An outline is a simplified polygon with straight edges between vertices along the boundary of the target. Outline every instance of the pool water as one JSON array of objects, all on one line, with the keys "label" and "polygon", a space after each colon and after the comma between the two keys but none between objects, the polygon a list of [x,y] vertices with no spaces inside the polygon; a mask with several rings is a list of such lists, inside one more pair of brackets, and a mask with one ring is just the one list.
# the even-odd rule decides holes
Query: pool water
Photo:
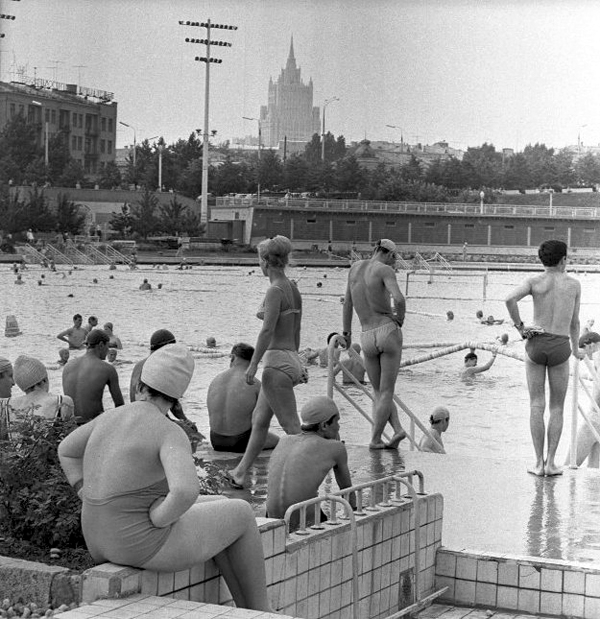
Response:
[{"label": "pool water", "polygon": [[[160,328],[171,329],[179,341],[201,349],[210,335],[216,337],[218,358],[196,351],[196,372],[183,402],[186,412],[206,435],[209,427],[205,403],[207,390],[212,378],[228,366],[227,352],[239,340],[254,344],[262,323],[254,316],[269,283],[257,267],[197,267],[184,271],[145,267],[133,272],[120,266],[115,272],[105,267],[81,267],[69,273],[65,266],[54,272],[32,266],[22,274],[26,285],[16,286],[9,264],[0,268],[0,321],[10,314],[16,316],[22,336],[3,339],[0,354],[14,360],[21,352],[39,357],[49,368],[51,391],[61,391],[61,371],[56,365],[61,344],[55,335],[72,325],[72,314],[97,315],[100,326],[109,320],[123,343],[118,370],[122,390],[127,400],[131,365],[147,355],[151,333]],[[500,354],[490,370],[465,383],[459,376],[466,350],[402,369],[397,380],[397,394],[425,425],[434,406],[445,405],[450,409],[451,423],[444,437],[447,453],[487,457],[507,456],[523,459],[532,459],[527,393],[523,362]],[[521,272],[489,272],[485,294],[483,272],[461,272],[435,275],[432,282],[424,273],[409,277],[404,359],[419,358],[432,352],[431,343],[496,342],[496,338],[506,332],[510,337],[508,348],[522,353],[523,345],[508,319],[503,300],[512,287],[529,274]],[[290,268],[289,275],[298,281],[304,306],[301,347],[325,347],[327,334],[342,328],[342,304],[348,270],[341,268]],[[342,412],[341,435],[348,444],[368,445],[370,433],[369,423],[339,395],[334,396]],[[600,275],[578,275],[583,287],[581,322],[600,316]],[[295,388],[299,407],[312,395],[326,393],[327,370],[311,365],[309,383]],[[561,462],[568,448],[570,398],[568,394],[563,435],[558,454]],[[479,308],[485,314],[505,319],[505,324],[490,326],[480,324],[474,315]],[[370,411],[370,400],[353,385],[346,390],[365,410]],[[526,323],[531,317],[531,302],[523,302],[522,316]],[[137,290],[144,277],[154,286],[150,293]],[[400,288],[406,290],[406,274],[398,273]],[[490,352],[479,351],[480,364],[487,362]],[[448,309],[455,313],[453,322],[446,319]],[[43,285],[37,283],[44,274]]]}]

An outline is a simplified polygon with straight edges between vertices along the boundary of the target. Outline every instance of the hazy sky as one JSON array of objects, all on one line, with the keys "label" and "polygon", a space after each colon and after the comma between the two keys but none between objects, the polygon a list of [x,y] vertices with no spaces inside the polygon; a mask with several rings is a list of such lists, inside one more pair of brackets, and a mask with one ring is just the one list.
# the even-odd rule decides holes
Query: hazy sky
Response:
[{"label": "hazy sky", "polygon": [[[327,106],[326,129],[350,140],[400,140],[400,131],[385,127],[389,124],[402,127],[405,140],[429,143],[444,139],[459,148],[491,141],[497,147],[523,148],[527,143],[542,142],[558,148],[577,142],[578,132],[584,144],[600,144],[600,0],[19,0],[0,0],[2,12],[16,14],[16,21],[0,21],[6,37],[0,41],[2,80],[15,78],[17,67],[25,67],[27,75],[76,83],[114,92],[120,119],[136,128],[138,141],[161,134],[169,143],[203,126],[205,67],[193,57],[204,53],[206,46],[184,43],[185,37],[203,38],[205,29],[178,26],[179,19],[238,25],[238,31],[213,31],[213,36],[232,42],[232,48],[212,48],[212,54],[223,59],[223,64],[211,66],[210,129],[218,130],[218,140],[257,133],[257,123],[243,120],[242,116],[258,117],[260,105],[266,103],[269,76],[276,79],[285,64],[293,34],[296,59],[305,81],[313,79],[316,106],[334,95],[341,99]],[[119,125],[118,146],[132,141],[132,131]]]}]

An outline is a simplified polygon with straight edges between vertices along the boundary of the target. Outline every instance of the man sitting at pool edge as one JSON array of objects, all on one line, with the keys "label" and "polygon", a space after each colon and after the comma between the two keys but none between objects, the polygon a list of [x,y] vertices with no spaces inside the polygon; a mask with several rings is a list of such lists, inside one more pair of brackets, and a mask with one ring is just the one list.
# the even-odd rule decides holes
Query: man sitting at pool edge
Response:
[{"label": "man sitting at pool edge", "polygon": [[[250,437],[252,425],[252,413],[258,399],[261,383],[256,378],[252,385],[248,384],[245,376],[254,352],[254,347],[244,343],[238,343],[233,346],[230,355],[230,367],[215,377],[209,386],[206,401],[209,417],[211,444],[216,451],[227,451],[237,453],[244,453]],[[273,449],[279,440],[277,435],[269,432],[263,449]]]},{"label": "man sitting at pool edge", "polygon": [[[306,403],[301,410],[301,434],[286,435],[281,438],[271,457],[269,465],[267,497],[267,517],[282,518],[289,506],[318,496],[319,487],[332,467],[339,489],[351,487],[351,479],[348,467],[346,447],[339,440],[339,411],[334,401],[326,396],[317,396]],[[299,512],[295,512],[291,520],[292,527],[297,527],[299,520]],[[307,511],[307,524],[314,523],[314,510]],[[350,505],[355,509],[355,497],[353,493],[349,498]],[[323,513],[322,520],[327,520]]]}]

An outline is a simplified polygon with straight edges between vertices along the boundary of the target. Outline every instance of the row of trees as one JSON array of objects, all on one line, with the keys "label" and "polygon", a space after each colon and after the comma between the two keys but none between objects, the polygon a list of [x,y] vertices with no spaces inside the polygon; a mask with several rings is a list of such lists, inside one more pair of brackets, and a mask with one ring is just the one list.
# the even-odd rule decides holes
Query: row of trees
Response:
[{"label": "row of trees", "polygon": [[[315,134],[302,153],[292,155],[283,160],[273,150],[265,149],[260,153],[243,153],[230,149],[228,143],[211,148],[211,160],[219,162],[209,167],[209,192],[218,195],[233,193],[256,193],[259,182],[262,191],[323,192],[357,192],[365,199],[406,200],[476,200],[481,188],[521,189],[550,186],[558,191],[568,186],[594,186],[600,183],[600,157],[589,153],[580,157],[566,149],[556,151],[542,144],[527,145],[522,152],[507,157],[491,144],[468,148],[461,160],[453,157],[437,160],[427,166],[418,158],[418,150],[404,166],[392,169],[381,164],[374,169],[367,170],[355,160],[342,135],[336,139],[330,132],[325,137],[325,162],[321,157],[322,148],[321,137]],[[161,155],[163,187],[196,199],[202,190],[202,143],[195,131],[185,140],[181,139],[170,145],[145,141],[138,145],[135,165],[130,155],[123,174],[114,163],[107,164],[92,184],[96,183],[102,188],[136,185],[154,189],[158,184],[159,150]],[[87,182],[81,165],[69,155],[68,133],[59,132],[49,141],[49,165],[45,167],[43,152],[36,140],[36,130],[20,115],[8,123],[0,134],[0,182],[51,184],[66,187]]]},{"label": "row of trees", "polygon": [[[37,232],[57,232],[77,235],[85,232],[86,215],[82,207],[68,197],[68,193],[60,194],[55,205],[51,205],[43,190],[33,186],[25,197],[15,194],[11,195],[5,184],[0,194],[0,229],[15,236],[31,228]],[[145,238],[152,234],[174,235],[183,234],[194,236],[201,235],[205,227],[200,224],[200,218],[173,195],[169,203],[165,205],[159,203],[154,192],[147,189],[140,193],[137,201],[130,205],[123,205],[119,213],[114,213],[110,221],[111,228],[125,237],[134,236]]]}]

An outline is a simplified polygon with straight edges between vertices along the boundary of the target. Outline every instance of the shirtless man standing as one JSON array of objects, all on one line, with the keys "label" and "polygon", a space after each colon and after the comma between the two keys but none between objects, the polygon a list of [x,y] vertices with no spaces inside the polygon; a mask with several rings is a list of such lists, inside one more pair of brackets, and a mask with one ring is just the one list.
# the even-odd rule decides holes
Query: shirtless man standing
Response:
[{"label": "shirtless man standing", "polygon": [[[247,383],[245,374],[250,364],[255,348],[245,343],[239,343],[233,346],[230,356],[230,367],[215,377],[209,386],[206,401],[209,416],[211,444],[216,451],[227,451],[237,453],[244,453],[251,433],[252,421],[252,413],[258,399],[261,383],[256,378],[253,384]],[[263,449],[273,449],[279,440],[278,436],[269,432]]]},{"label": "shirtless man standing", "polygon": [[[405,319],[406,306],[405,299],[398,286],[392,265],[396,262],[396,246],[390,239],[378,240],[372,258],[355,262],[350,269],[343,311],[343,335],[346,339],[348,348],[351,344],[351,330],[353,311],[355,309],[362,327],[361,341],[367,374],[374,391],[372,438],[369,445],[370,449],[396,448],[406,435],[400,423],[393,397],[402,354],[402,335],[401,328]],[[394,430],[394,435],[387,445],[382,440],[382,434],[388,421]],[[392,310],[389,296],[393,297],[394,305]]]},{"label": "shirtless man standing", "polygon": [[[566,274],[567,246],[563,241],[548,240],[539,245],[538,256],[544,267],[544,273],[528,278],[507,297],[505,302],[510,316],[522,337],[526,340],[526,373],[530,399],[530,426],[536,458],[535,465],[527,471],[538,476],[552,476],[562,474],[562,469],[555,464],[555,456],[563,427],[563,408],[569,380],[569,361],[571,354],[579,358],[583,355],[578,348],[580,323],[579,318],[581,287],[577,280]],[[526,327],[520,316],[518,302],[529,295],[533,298],[533,326]],[[549,418],[547,434],[547,455],[544,459],[546,431],[544,420],[546,375],[549,387]]]},{"label": "shirtless man standing", "polygon": [[[328,472],[333,468],[337,484],[342,489],[351,487],[351,479],[347,461],[347,452],[344,444],[339,441],[339,411],[333,400],[324,396],[318,396],[308,401],[301,410],[302,434],[286,435],[281,438],[270,459],[268,478],[267,500],[266,504],[268,517],[282,518],[289,506],[318,496],[318,489]],[[311,524],[314,511],[310,508],[307,512],[307,524]],[[299,513],[295,513],[291,521],[292,526],[297,526]],[[355,509],[355,498],[353,493],[350,497],[350,504]]]},{"label": "shirtless man standing", "polygon": [[73,317],[73,326],[63,331],[57,335],[57,339],[67,343],[70,350],[77,350],[85,348],[85,341],[89,331],[82,327],[82,316],[76,313]]},{"label": "shirtless man standing", "polygon": [[62,377],[63,392],[73,399],[75,407],[75,415],[80,418],[81,423],[87,422],[99,415],[104,411],[102,399],[105,386],[108,385],[115,407],[123,405],[124,403],[119,384],[117,372],[113,365],[103,362],[107,357],[109,337],[103,330],[93,329],[87,339],[87,349],[85,354],[71,361],[64,366]]}]

